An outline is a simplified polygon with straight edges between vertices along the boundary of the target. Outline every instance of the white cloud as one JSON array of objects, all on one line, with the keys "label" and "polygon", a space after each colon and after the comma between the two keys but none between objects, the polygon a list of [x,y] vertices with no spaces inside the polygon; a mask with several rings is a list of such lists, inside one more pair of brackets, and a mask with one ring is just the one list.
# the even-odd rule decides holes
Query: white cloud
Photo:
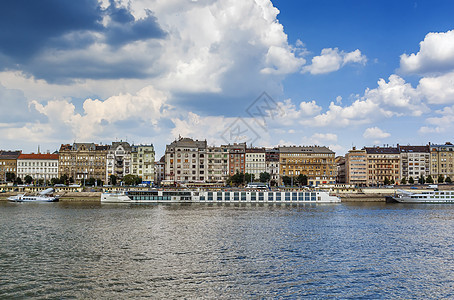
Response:
[{"label": "white cloud", "polygon": [[350,52],[339,51],[339,48],[326,48],[321,50],[321,56],[316,56],[312,58],[312,64],[303,68],[303,72],[309,72],[312,74],[323,74],[333,72],[338,70],[347,64],[352,63],[358,63],[364,65],[367,61],[366,56],[362,55],[360,49]]},{"label": "white cloud", "polygon": [[373,127],[371,128],[367,128],[364,133],[363,136],[364,138],[369,139],[383,139],[391,136],[391,134],[384,131],[377,127]]},{"label": "white cloud", "polygon": [[300,110],[303,116],[312,116],[318,114],[322,109],[322,107],[318,106],[314,100],[310,102],[301,102],[299,106],[300,106]]},{"label": "white cloud", "polygon": [[420,42],[420,48],[419,52],[415,54],[413,53],[409,55],[403,53],[400,58],[400,70],[405,73],[415,73],[419,74],[438,73],[443,73],[454,69],[454,30],[450,31],[437,33],[433,32],[429,33],[425,36],[424,40]]},{"label": "white cloud", "polygon": [[454,103],[454,72],[452,72],[439,76],[425,77],[420,80],[417,90],[426,97],[428,103],[433,104],[447,104]]},{"label": "white cloud", "polygon": [[449,106],[435,112],[439,116],[430,117],[425,120],[430,126],[422,126],[419,130],[420,133],[424,134],[454,132],[454,106]]},{"label": "white cloud", "polygon": [[323,140],[323,142],[337,142],[338,137],[336,134],[330,133],[316,133],[312,135],[312,139],[318,142],[315,143],[317,144],[321,144]]}]

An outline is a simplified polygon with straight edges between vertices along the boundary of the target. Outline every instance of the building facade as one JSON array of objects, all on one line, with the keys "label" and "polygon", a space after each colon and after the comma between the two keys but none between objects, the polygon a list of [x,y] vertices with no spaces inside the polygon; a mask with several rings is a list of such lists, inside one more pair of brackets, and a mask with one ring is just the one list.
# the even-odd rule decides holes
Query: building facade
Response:
[{"label": "building facade", "polygon": [[18,156],[17,163],[17,176],[23,180],[27,175],[32,177],[34,181],[35,180],[43,179],[45,183],[53,178],[59,178],[58,173],[58,168],[59,154],[50,154],[32,153],[30,154],[22,154]]},{"label": "building facade", "polygon": [[365,149],[360,149],[352,148],[345,156],[345,171],[346,183],[349,184],[359,186],[366,186],[368,182],[367,159],[367,153]]},{"label": "building facade", "polygon": [[164,179],[165,181],[165,156],[166,155],[162,156],[160,160],[155,162],[155,178],[154,183],[159,186],[161,186],[161,183]]},{"label": "building facade", "polygon": [[165,180],[171,182],[176,182],[180,183],[189,182],[206,182],[207,178],[207,142],[195,140],[188,138],[180,138],[179,139],[166,146],[165,159],[166,164],[165,169],[166,173]]},{"label": "building facade", "polygon": [[336,168],[337,177],[336,178],[336,183],[340,183],[345,184],[346,182],[346,161],[345,157],[341,156],[339,156],[335,158]]},{"label": "building facade", "polygon": [[438,179],[441,175],[445,180],[448,176],[452,180],[454,180],[454,147],[451,143],[447,143],[443,145],[429,145],[430,149],[430,171],[432,178],[433,176],[434,181],[438,181]]},{"label": "building facade", "polygon": [[277,185],[279,182],[280,175],[279,174],[280,170],[279,169],[279,157],[280,157],[278,148],[274,148],[270,149],[266,149],[265,152],[265,171],[270,174],[270,182],[271,182]]},{"label": "building facade", "polygon": [[150,145],[134,145],[131,147],[132,167],[132,174],[133,174],[142,178],[142,183],[147,184],[153,184],[155,180],[155,152],[154,147],[151,143]]},{"label": "building facade", "polygon": [[132,149],[129,143],[125,142],[113,142],[109,147],[106,158],[106,169],[105,182],[109,182],[112,175],[116,176],[119,181],[125,176],[131,173],[131,151]]},{"label": "building facade", "polygon": [[105,180],[106,176],[106,168],[107,152],[110,147],[106,145],[98,145],[94,143],[73,143],[72,145],[68,144],[62,144],[59,151],[59,160],[58,165],[60,177],[64,175],[68,176],[68,178],[73,178],[74,181],[82,185],[86,179],[93,178],[99,180]]},{"label": "building facade", "polygon": [[235,143],[232,145],[225,145],[221,147],[227,147],[229,150],[229,176],[233,176],[237,173],[246,173],[245,170],[245,165],[246,147],[246,143]]},{"label": "building facade", "polygon": [[207,169],[208,167],[207,176],[207,181],[214,183],[225,183],[229,176],[229,151],[228,147],[224,146],[217,147],[215,146],[207,147]]},{"label": "building facade", "polygon": [[252,174],[254,175],[254,180],[258,182],[260,178],[260,174],[266,172],[266,153],[264,148],[248,148],[246,149],[245,158],[245,173]]},{"label": "building facade", "polygon": [[21,153],[21,151],[0,151],[0,182],[6,182],[7,180],[7,173],[14,173],[15,177],[17,177],[17,159]]},{"label": "building facade", "polygon": [[385,184],[386,179],[392,184],[397,182],[401,179],[400,164],[401,166],[400,157],[400,150],[396,147],[365,147],[367,155],[367,186],[379,186]]},{"label": "building facade", "polygon": [[400,179],[401,181],[404,177],[407,183],[410,177],[416,181],[422,176],[427,177],[430,173],[430,153],[429,146],[403,146],[397,145],[398,150],[399,148],[401,158],[400,162],[400,166],[401,174]]},{"label": "building facade", "polygon": [[316,186],[324,184],[335,184],[336,178],[336,174],[335,153],[327,147],[313,146],[304,146],[306,147],[296,146],[286,147],[279,147],[280,157],[280,176],[298,177],[300,174],[307,175],[308,183],[310,185]]}]

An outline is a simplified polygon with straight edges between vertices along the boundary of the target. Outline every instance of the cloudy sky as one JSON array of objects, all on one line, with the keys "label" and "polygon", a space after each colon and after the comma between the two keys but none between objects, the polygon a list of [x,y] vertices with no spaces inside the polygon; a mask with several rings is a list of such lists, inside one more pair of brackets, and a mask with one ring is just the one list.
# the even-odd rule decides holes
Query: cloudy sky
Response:
[{"label": "cloudy sky", "polygon": [[341,155],[353,146],[359,147],[377,145],[443,143],[454,139],[454,1],[368,1],[202,0],[39,0],[7,0],[0,3],[0,149],[21,149],[26,152],[58,149],[61,143],[92,142],[107,144],[119,139],[134,143],[154,143],[158,155],[163,154],[165,145],[179,136],[207,139],[210,145],[246,141],[258,146],[295,145],[326,145]]}]

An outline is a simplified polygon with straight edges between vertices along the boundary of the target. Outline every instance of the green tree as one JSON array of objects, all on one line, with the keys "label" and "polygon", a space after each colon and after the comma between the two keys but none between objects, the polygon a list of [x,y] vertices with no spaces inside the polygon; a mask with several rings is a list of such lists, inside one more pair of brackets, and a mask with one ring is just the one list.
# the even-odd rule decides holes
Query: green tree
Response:
[{"label": "green tree", "polygon": [[123,177],[123,181],[125,184],[126,185],[130,186],[140,184],[142,181],[141,177],[140,177],[136,175],[129,174]]},{"label": "green tree", "polygon": [[444,176],[443,175],[439,175],[438,178],[438,183],[443,183],[444,181]]},{"label": "green tree", "polygon": [[253,182],[255,178],[255,175],[253,174],[245,173],[244,178],[244,180],[247,182],[245,183]]},{"label": "green tree", "polygon": [[18,176],[16,180],[17,184],[23,184],[23,182],[21,178],[19,177]]},{"label": "green tree", "polygon": [[308,179],[306,175],[302,174],[300,174],[297,178],[298,183],[302,186],[304,186],[308,184]]},{"label": "green tree", "polygon": [[283,176],[282,179],[283,183],[285,186],[289,186],[291,185],[291,181],[292,181],[291,177],[287,176]]},{"label": "green tree", "polygon": [[95,179],[92,177],[91,177],[86,181],[86,185],[93,186],[95,185]]},{"label": "green tree", "polygon": [[72,184],[75,182],[73,177],[69,177],[68,181],[71,185]]},{"label": "green tree", "polygon": [[16,178],[15,173],[11,172],[7,172],[6,175],[6,181],[9,182],[14,182]]},{"label": "green tree", "polygon": [[62,184],[68,184],[68,176],[65,174],[61,176],[59,180],[59,183]]},{"label": "green tree", "polygon": [[452,182],[451,178],[448,176],[447,178],[446,176],[445,182],[449,184],[453,183]]},{"label": "green tree", "polygon": [[401,184],[403,185],[407,184],[407,181],[405,177],[403,179],[402,177]]},{"label": "green tree", "polygon": [[38,179],[37,181],[37,185],[40,186],[42,186],[44,183],[44,179]]},{"label": "green tree", "polygon": [[27,184],[31,184],[33,180],[33,179],[30,175],[26,175],[24,178],[24,182]]},{"label": "green tree", "polygon": [[261,172],[259,178],[260,182],[264,182],[264,183],[269,181],[271,179],[271,175],[267,172],[263,172],[262,174]]},{"label": "green tree", "polygon": [[110,180],[110,184],[115,186],[117,183],[117,176],[116,176],[112,174],[112,176],[111,174],[109,178]]},{"label": "green tree", "polygon": [[394,185],[395,183],[394,179],[391,179],[390,182],[391,185]]},{"label": "green tree", "polygon": [[434,181],[431,175],[428,175],[426,180],[428,184],[433,184],[434,182]]},{"label": "green tree", "polygon": [[270,180],[270,186],[276,186],[277,184],[278,183],[274,180]]},{"label": "green tree", "polygon": [[237,186],[244,183],[244,174],[242,173],[237,172],[235,175],[231,176],[229,180],[233,185]]},{"label": "green tree", "polygon": [[57,178],[52,178],[50,181],[53,186],[57,184],[60,184],[60,180]]},{"label": "green tree", "polygon": [[414,180],[412,176],[410,176],[409,181],[408,180],[409,184],[414,184]]},{"label": "green tree", "polygon": [[424,175],[421,175],[418,179],[418,183],[420,184],[424,184],[425,182],[425,180]]},{"label": "green tree", "polygon": [[384,185],[389,185],[390,183],[390,181],[386,176],[384,180]]},{"label": "green tree", "polygon": [[96,185],[99,186],[103,186],[103,181],[101,179],[97,179],[96,181]]}]

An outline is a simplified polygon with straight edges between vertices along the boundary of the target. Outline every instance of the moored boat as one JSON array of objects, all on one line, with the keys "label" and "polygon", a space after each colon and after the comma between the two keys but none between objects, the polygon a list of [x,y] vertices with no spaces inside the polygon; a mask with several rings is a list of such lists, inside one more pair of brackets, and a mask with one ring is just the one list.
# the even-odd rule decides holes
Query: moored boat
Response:
[{"label": "moored boat", "polygon": [[295,191],[267,191],[235,190],[213,191],[193,191],[187,190],[167,191],[157,190],[139,191],[132,190],[116,193],[102,193],[101,198],[101,203],[292,203],[296,204],[301,203],[333,203],[342,201],[338,197],[329,195],[329,192],[319,191],[305,191],[301,190]]},{"label": "moored boat", "polygon": [[441,191],[437,190],[431,191],[411,192],[403,190],[399,190],[395,195],[390,197],[386,199],[386,202],[413,203],[454,203],[454,190],[447,190]]},{"label": "moored boat", "polygon": [[59,196],[54,196],[51,194],[55,191],[51,188],[50,188],[41,192],[37,195],[18,194],[18,195],[8,197],[7,200],[8,200],[12,202],[58,202],[59,200]]}]

